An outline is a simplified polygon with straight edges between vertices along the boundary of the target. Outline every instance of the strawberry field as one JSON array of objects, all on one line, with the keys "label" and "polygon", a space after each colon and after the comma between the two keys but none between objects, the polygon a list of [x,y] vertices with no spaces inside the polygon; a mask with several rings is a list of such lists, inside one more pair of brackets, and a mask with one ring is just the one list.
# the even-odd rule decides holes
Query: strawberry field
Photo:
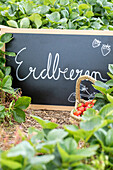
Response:
[{"label": "strawberry field", "polygon": [[[73,116],[70,115],[70,111],[36,110],[28,109],[32,99],[28,96],[22,96],[22,89],[13,89],[12,84],[11,68],[5,66],[6,62],[4,55],[15,57],[16,55],[14,51],[11,52],[3,50],[4,45],[12,41],[13,39],[12,34],[8,33],[0,35],[0,169],[3,170],[53,170],[109,170],[113,170],[113,64],[109,63],[108,66],[108,72],[109,80],[105,82],[97,81],[91,85],[98,91],[93,100],[83,102],[79,102],[73,111]],[[86,30],[113,30],[113,1],[111,0],[69,0],[23,0],[0,0],[0,25],[16,28],[63,29]]]},{"label": "strawberry field", "polygon": [[1,0],[0,3],[0,24],[16,28],[28,28],[59,29],[65,29],[96,30],[113,30],[113,4],[112,0],[80,0],[31,0]]}]

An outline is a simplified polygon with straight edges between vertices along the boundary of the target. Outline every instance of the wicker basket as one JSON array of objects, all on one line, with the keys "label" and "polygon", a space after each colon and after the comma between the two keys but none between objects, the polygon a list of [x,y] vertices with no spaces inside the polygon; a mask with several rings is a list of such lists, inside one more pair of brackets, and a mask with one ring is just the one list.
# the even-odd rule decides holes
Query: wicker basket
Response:
[{"label": "wicker basket", "polygon": [[81,102],[85,103],[86,101],[85,100],[80,98],[80,85],[82,80],[88,80],[92,82],[94,84],[96,80],[90,76],[84,75],[82,76],[81,76],[77,79],[76,86],[76,99],[75,97],[76,101],[75,104],[75,108],[73,109],[70,114],[71,116],[72,117],[78,120],[82,120],[82,117],[81,116],[77,116],[73,114],[74,110],[75,109],[76,109],[79,103]]}]

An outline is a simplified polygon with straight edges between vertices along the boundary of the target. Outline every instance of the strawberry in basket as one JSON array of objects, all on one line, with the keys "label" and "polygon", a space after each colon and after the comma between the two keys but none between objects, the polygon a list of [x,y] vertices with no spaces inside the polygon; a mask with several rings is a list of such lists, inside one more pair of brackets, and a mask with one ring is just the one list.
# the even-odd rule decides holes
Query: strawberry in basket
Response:
[{"label": "strawberry in basket", "polygon": [[85,80],[89,80],[90,81],[94,84],[96,80],[90,76],[86,75],[83,75],[79,77],[76,82],[76,90],[75,101],[76,99],[75,105],[75,109],[72,109],[71,114],[70,112],[70,116],[74,118],[74,119],[81,120],[82,120],[82,116],[85,112],[86,110],[93,107],[96,101],[96,100],[85,101],[85,100],[80,98],[80,87],[81,81]]},{"label": "strawberry in basket", "polygon": [[90,100],[92,101],[88,101],[84,103],[79,103],[76,109],[74,109],[73,114],[76,116],[82,116],[85,112],[86,110],[93,107],[96,101],[97,100]]}]

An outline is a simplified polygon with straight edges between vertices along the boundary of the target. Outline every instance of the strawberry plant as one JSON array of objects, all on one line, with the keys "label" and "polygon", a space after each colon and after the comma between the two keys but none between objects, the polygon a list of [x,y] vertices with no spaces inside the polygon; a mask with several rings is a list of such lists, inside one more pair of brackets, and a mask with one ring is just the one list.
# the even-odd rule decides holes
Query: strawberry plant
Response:
[{"label": "strawberry plant", "polygon": [[17,90],[16,93],[12,87],[12,78],[10,74],[11,70],[11,68],[9,67],[5,67],[6,58],[5,60],[4,55],[8,55],[14,57],[16,54],[13,52],[6,52],[2,51],[2,48],[5,44],[6,43],[10,42],[12,39],[12,34],[8,33],[0,36],[0,121],[2,121],[6,120],[10,122],[11,122],[12,115],[16,121],[20,123],[24,121],[25,121],[25,111],[24,113],[23,109],[26,109],[29,105],[31,101],[31,98],[29,97],[24,97],[26,96],[20,97]]},{"label": "strawberry plant", "polygon": [[100,169],[104,170],[113,168],[113,153],[112,155],[113,149],[113,140],[112,136],[113,130],[113,106],[111,102],[101,108],[101,110],[96,114],[96,110],[92,108],[88,109],[84,115],[83,114],[83,119],[80,123],[80,129],[75,125],[65,125],[63,129],[55,129],[59,126],[57,124],[43,119],[39,117],[31,115],[42,127],[42,130],[39,130],[31,126],[28,130],[28,135],[32,137],[26,140],[25,141],[26,137],[21,138],[22,142],[21,142],[7,151],[0,151],[0,165],[2,170],[8,169],[12,170],[13,169],[43,169],[41,170],[48,169],[56,169],[54,170],[63,169],[71,169],[69,170],[79,169],[83,170],[84,169],[95,170]]},{"label": "strawberry plant", "polygon": [[104,83],[100,81],[96,81],[94,85],[93,86],[96,90],[101,91],[95,95],[96,102],[94,106],[94,109],[100,110],[101,108],[102,107],[108,103],[110,103],[112,101],[113,95],[113,64],[109,64],[108,67],[108,68],[110,72],[107,73],[111,79],[109,80],[105,83]]},{"label": "strawberry plant", "polygon": [[61,29],[65,29],[96,30],[113,30],[113,22],[112,17],[113,5],[113,1],[111,0],[97,0],[99,1],[93,0],[41,0],[18,0],[20,1],[14,0],[1,0],[0,3],[1,8],[0,9],[0,24],[16,28],[42,28]]},{"label": "strawberry plant", "polygon": [[83,167],[88,168],[93,168],[89,165],[85,165],[82,161],[95,154],[96,154],[96,150],[98,149],[98,145],[93,145],[88,148],[77,149],[77,142],[70,133],[63,129],[55,129],[56,125],[57,127],[58,125],[52,122],[47,121],[35,116],[31,116],[33,117],[42,125],[43,129],[43,130],[40,131],[34,128],[29,128],[29,133],[31,133],[35,131],[35,136],[31,136],[33,137],[28,141],[24,141],[12,148],[8,151],[4,152],[1,153],[1,157],[0,162],[2,170],[3,169],[7,168],[12,169],[12,165],[13,165],[13,169],[42,169],[52,169],[50,168],[59,169],[64,169],[71,168],[71,169]]}]

